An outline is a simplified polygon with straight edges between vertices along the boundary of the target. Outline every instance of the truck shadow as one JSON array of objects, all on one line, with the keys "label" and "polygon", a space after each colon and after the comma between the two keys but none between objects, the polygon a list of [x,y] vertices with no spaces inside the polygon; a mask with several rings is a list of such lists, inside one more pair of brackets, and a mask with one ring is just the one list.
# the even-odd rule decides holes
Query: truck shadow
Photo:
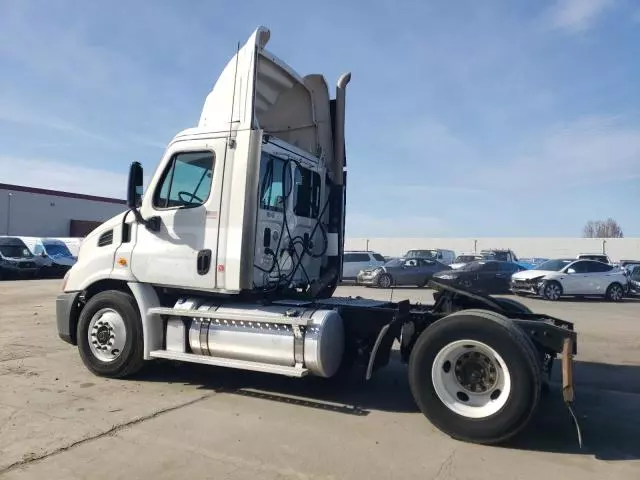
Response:
[{"label": "truck shadow", "polygon": [[[582,429],[583,447],[579,448],[575,429],[568,411],[562,401],[559,363],[555,366],[549,393],[543,397],[536,415],[522,433],[508,443],[494,448],[502,448],[568,454],[590,455],[597,459],[613,461],[640,459],[640,442],[636,441],[640,430],[640,365],[613,365],[575,361],[576,403],[574,407]],[[419,411],[410,392],[405,366],[399,362],[395,350],[391,363],[376,374],[369,382],[365,381],[363,369],[357,368],[336,379],[308,377],[301,380],[253,372],[233,370],[201,365],[162,361],[152,362],[135,377],[138,381],[189,384],[220,393],[250,397],[350,415],[365,416],[375,410],[402,413],[413,413],[420,416],[419,421],[427,421]]]}]

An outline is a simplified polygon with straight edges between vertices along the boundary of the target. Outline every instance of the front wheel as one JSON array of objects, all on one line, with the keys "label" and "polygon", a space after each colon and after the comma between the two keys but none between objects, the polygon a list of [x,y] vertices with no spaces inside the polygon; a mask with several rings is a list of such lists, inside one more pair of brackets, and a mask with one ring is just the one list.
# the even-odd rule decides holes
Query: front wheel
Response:
[{"label": "front wheel", "polygon": [[90,298],[82,310],[79,318],[77,330],[78,347],[80,355],[86,367],[93,373],[99,376],[114,378],[122,378],[130,375],[141,369],[143,362],[143,340],[141,320],[137,305],[134,298],[128,293],[113,290],[101,292]]},{"label": "front wheel", "polygon": [[468,310],[455,313],[438,321],[426,329],[419,337],[412,351],[409,361],[409,382],[413,396],[423,414],[440,430],[454,438],[470,442],[486,444],[500,443],[516,435],[529,421],[538,405],[542,388],[540,368],[535,349],[529,339],[511,322],[499,314],[481,310]]},{"label": "front wheel", "polygon": [[554,281],[549,281],[551,282],[547,282],[543,288],[543,298],[550,301],[555,301],[559,300],[563,293],[562,286],[558,282]]},{"label": "front wheel", "polygon": [[624,290],[622,286],[618,283],[612,283],[608,288],[606,292],[606,297],[609,301],[618,302],[622,300],[624,296]]},{"label": "front wheel", "polygon": [[380,275],[380,276],[377,283],[380,288],[389,288],[392,284],[392,277],[388,274],[384,274]]}]

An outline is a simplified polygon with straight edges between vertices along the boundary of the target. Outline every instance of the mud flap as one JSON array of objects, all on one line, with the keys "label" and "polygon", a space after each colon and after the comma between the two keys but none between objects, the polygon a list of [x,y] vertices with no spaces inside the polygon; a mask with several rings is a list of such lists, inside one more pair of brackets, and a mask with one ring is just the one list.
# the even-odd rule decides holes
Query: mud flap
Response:
[{"label": "mud flap", "polygon": [[573,338],[565,338],[564,340],[562,356],[562,387],[563,399],[571,416],[577,432],[579,446],[582,448],[583,443],[581,429],[578,420],[578,418],[573,407],[574,401],[573,368]]}]

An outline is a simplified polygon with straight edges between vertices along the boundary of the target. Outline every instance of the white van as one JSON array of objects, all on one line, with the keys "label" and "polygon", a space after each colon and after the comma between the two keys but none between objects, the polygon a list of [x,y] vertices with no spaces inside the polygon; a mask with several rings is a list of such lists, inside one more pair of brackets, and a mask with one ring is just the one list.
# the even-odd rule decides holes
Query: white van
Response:
[{"label": "white van", "polygon": [[77,259],[72,253],[65,242],[56,238],[26,237],[21,238],[34,255],[41,274],[48,276],[61,277],[75,264]]},{"label": "white van", "polygon": [[381,266],[386,263],[385,257],[376,252],[368,251],[345,251],[343,257],[343,261],[342,280],[355,280],[359,272],[364,269],[374,267]]},{"label": "white van", "polygon": [[423,258],[427,259],[436,260],[443,264],[448,265],[454,263],[456,256],[454,251],[446,249],[412,249],[407,252],[402,258]]}]

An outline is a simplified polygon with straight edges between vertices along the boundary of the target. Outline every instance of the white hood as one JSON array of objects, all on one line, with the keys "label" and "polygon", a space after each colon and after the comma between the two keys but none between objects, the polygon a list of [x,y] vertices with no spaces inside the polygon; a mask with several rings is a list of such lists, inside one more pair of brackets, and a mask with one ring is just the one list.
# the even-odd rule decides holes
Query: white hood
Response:
[{"label": "white hood", "polygon": [[546,275],[558,273],[554,271],[536,270],[526,270],[519,272],[512,275],[512,279],[524,280],[528,280],[539,277],[546,276]]},{"label": "white hood", "polygon": [[454,263],[449,265],[449,267],[453,269],[458,269],[466,265],[468,263]]}]

